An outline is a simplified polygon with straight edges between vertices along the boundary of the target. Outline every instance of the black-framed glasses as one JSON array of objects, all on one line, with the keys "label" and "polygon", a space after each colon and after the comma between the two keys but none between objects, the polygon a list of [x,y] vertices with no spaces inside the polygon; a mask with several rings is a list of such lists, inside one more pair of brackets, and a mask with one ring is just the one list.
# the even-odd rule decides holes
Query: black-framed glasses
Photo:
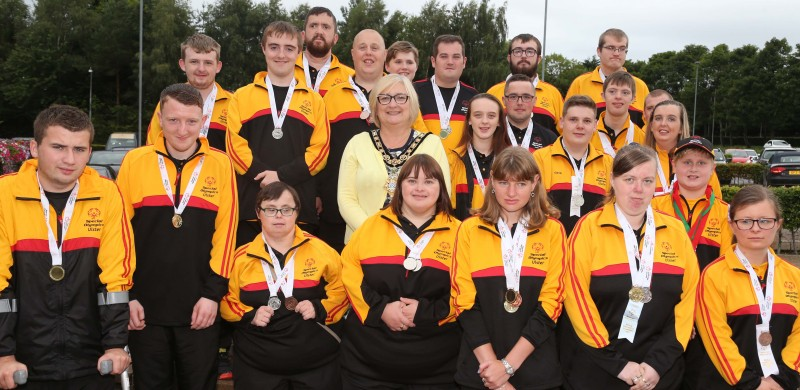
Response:
[{"label": "black-framed glasses", "polygon": [[535,97],[534,95],[524,94],[520,95],[514,94],[510,94],[512,95],[505,95],[505,97],[509,100],[513,102],[517,102],[521,101],[525,103],[529,103],[533,101]]},{"label": "black-framed glasses", "polygon": [[751,219],[748,218],[744,219],[733,220],[737,227],[741,230],[748,230],[752,229],[755,224],[758,224],[759,228],[765,230],[769,230],[774,228],[778,219],[779,218],[767,218]]},{"label": "black-framed glasses", "polygon": [[378,104],[387,105],[393,100],[398,104],[405,104],[409,99],[409,95],[401,93],[396,95],[380,94],[377,97]]},{"label": "black-framed glasses", "polygon": [[283,216],[288,217],[293,215],[298,208],[283,207],[285,208],[277,208],[265,207],[267,208],[256,207],[260,210],[268,217],[274,217],[279,213]]},{"label": "black-framed glasses", "polygon": [[539,54],[538,50],[530,48],[526,49],[520,48],[515,48],[511,50],[511,54],[516,57],[522,57],[523,55],[527,57],[532,57]]},{"label": "black-framed glasses", "polygon": [[614,46],[603,46],[603,50],[604,49],[608,51],[619,53],[626,53],[628,52],[628,48],[625,46],[616,47]]}]

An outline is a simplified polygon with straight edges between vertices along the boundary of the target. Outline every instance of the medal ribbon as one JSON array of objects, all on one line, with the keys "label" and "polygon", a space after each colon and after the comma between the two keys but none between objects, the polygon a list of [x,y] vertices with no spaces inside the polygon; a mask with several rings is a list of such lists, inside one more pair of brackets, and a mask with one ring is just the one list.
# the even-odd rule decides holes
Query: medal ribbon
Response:
[{"label": "medal ribbon", "polygon": [[474,173],[477,181],[480,187],[482,192],[485,194],[486,183],[485,183],[483,178],[473,149],[471,145],[472,144],[468,144],[467,150]]},{"label": "medal ribbon", "polygon": [[[578,178],[581,183],[579,187],[582,188],[584,180],[584,174],[586,161],[588,158],[588,147],[582,158],[580,167],[578,167],[576,161],[569,152],[568,152],[565,147],[565,151],[572,166],[576,177]],[[572,196],[577,196],[573,191]],[[563,138],[562,140],[562,148],[563,146]]]},{"label": "medal ribbon", "polygon": [[293,292],[294,274],[294,261],[297,251],[293,251],[292,255],[283,268],[281,268],[279,261],[272,249],[267,242],[263,233],[261,233],[262,239],[267,247],[272,262],[272,266],[275,270],[275,277],[277,280],[273,279],[273,275],[268,262],[262,260],[261,264],[270,294],[270,297],[277,296],[278,291],[282,289],[286,298],[291,297]]},{"label": "medal ribbon", "polygon": [[705,195],[709,200],[707,205],[701,212],[694,225],[690,226],[680,206],[681,198],[680,200],[679,187],[677,182],[671,195],[673,207],[675,214],[682,222],[691,240],[693,247],[696,251],[699,241],[708,219],[708,215],[715,202],[715,195],[712,190],[711,186],[707,186]]},{"label": "medal ribbon", "polygon": [[762,289],[756,273],[749,261],[736,245],[735,254],[743,266],[749,273],[751,284],[759,306],[762,325],[768,326],[771,319],[774,293],[774,284],[775,260],[772,252],[768,252],[767,258],[768,264],[766,287],[766,296]]},{"label": "medal ribbon", "polygon": [[267,87],[270,101],[271,109],[270,111],[274,126],[276,129],[280,129],[286,117],[297,82],[293,78],[290,84],[283,104],[279,114],[276,114],[276,105],[274,107],[275,99],[274,89],[268,74],[265,79],[265,83]]},{"label": "medal ribbon", "polygon": [[218,89],[215,83],[211,92],[205,100],[203,109],[203,113],[206,117],[206,118],[200,132],[200,137],[206,138],[209,130],[211,118],[212,118],[214,106]]},{"label": "medal ribbon", "polygon": [[421,254],[429,243],[434,233],[432,230],[423,234],[418,243],[415,244],[413,240],[399,227],[395,225],[392,225],[397,233],[399,237],[408,249],[409,251],[408,257],[421,260]]},{"label": "medal ribbon", "polygon": [[658,192],[658,190],[654,195],[656,196],[667,193],[671,192],[673,188],[673,182],[667,181],[666,175],[659,158],[657,165],[657,174],[659,175],[659,179],[661,184],[662,191]]},{"label": "medal ribbon", "polygon": [[310,86],[315,92],[319,92],[320,87],[322,82],[327,74],[330,68],[331,64],[331,56],[328,59],[321,69],[319,69],[316,78],[316,82],[312,85],[310,77],[310,70],[308,60],[304,54],[302,57],[305,78],[307,86]]},{"label": "medal ribbon", "polygon": [[353,89],[353,95],[354,97],[361,107],[363,112],[371,113],[369,106],[369,103],[367,98],[362,91],[356,84],[352,76],[349,78],[349,82]]},{"label": "medal ribbon", "polygon": [[[166,169],[164,158],[163,156],[159,154],[158,159],[159,168],[163,186],[168,197],[173,205],[174,213],[180,216],[187,206],[194,188],[198,180],[205,156],[201,156],[197,165],[193,171],[189,181],[181,198],[179,205],[175,207],[175,202],[172,190],[172,186]],[[176,188],[176,192],[179,192],[180,188]]]},{"label": "medal ribbon", "polygon": [[435,81],[435,75],[431,77],[431,82],[437,106],[440,124],[441,129],[448,128],[450,123],[451,116],[456,104],[455,104],[460,91],[460,82],[457,82],[454,92],[450,100],[449,107],[445,105],[441,91]]},{"label": "medal ribbon", "polygon": [[[633,229],[625,217],[618,205],[615,204],[615,212],[620,225],[622,227],[632,281],[633,287],[642,287],[649,288],[651,283],[653,268],[655,245],[655,225],[652,207],[649,205],[646,211],[645,226],[645,231],[641,253],[639,251],[639,245]],[[636,260],[639,259],[639,266],[637,269]]]},{"label": "medal ribbon", "polygon": [[520,291],[520,278],[527,236],[527,228],[526,217],[522,217],[519,221],[512,237],[510,229],[502,218],[499,218],[497,223],[499,232],[501,237],[501,246],[503,265],[506,282],[506,287],[515,291]]},{"label": "medal ribbon", "polygon": [[[521,146],[525,148],[530,148],[530,142],[532,134],[533,126],[533,122],[532,117],[529,122],[524,136],[522,141]],[[507,124],[506,128],[511,142],[513,146],[520,146],[520,144],[517,144],[516,138],[514,133],[511,127],[511,124],[506,117],[506,124]]]},{"label": "medal ribbon", "polygon": [[[606,154],[615,157],[616,155],[616,151],[614,147],[611,143],[609,135],[602,131],[598,131],[602,146]],[[626,134],[626,145],[627,145],[633,142],[634,131],[635,129],[633,122],[629,120],[629,127]]]},{"label": "medal ribbon", "polygon": [[62,216],[61,243],[58,243],[49,221],[50,205],[48,198],[46,196],[39,180],[38,171],[37,173],[37,183],[39,184],[40,200],[43,209],[45,224],[48,230],[48,244],[53,266],[62,266],[62,254],[61,247],[66,239],[66,235],[70,224],[77,198],[79,186],[78,180],[70,193],[65,207]]}]

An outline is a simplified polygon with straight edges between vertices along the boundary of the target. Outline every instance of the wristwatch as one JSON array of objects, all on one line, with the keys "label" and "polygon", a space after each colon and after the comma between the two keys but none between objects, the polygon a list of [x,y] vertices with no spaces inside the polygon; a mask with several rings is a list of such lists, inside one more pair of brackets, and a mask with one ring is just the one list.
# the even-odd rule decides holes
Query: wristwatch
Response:
[{"label": "wristwatch", "polygon": [[500,359],[500,361],[503,365],[505,369],[505,371],[509,376],[513,376],[515,372],[514,368],[503,358],[504,359]]}]

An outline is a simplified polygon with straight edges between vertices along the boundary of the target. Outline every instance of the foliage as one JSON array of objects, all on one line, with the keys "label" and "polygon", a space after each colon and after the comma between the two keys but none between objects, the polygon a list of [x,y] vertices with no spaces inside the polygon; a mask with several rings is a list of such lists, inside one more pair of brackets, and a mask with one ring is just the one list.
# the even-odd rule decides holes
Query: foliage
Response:
[{"label": "foliage", "polygon": [[22,162],[31,157],[30,155],[29,142],[24,140],[0,139],[0,165],[2,165],[2,174],[16,172]]},{"label": "foliage", "polygon": [[751,181],[759,184],[763,182],[766,166],[762,164],[752,163],[732,163],[728,164],[721,164],[716,166],[716,172],[721,184],[737,184]]},{"label": "foliage", "polygon": [[[800,202],[800,186],[792,187],[770,187],[778,199],[781,208],[783,220],[782,228],[791,232],[792,241],[789,246],[796,254],[798,249],[794,242],[798,229],[800,229],[800,207],[796,207]],[[730,203],[737,192],[744,187],[738,186],[722,186],[723,199],[727,202]],[[778,252],[781,252],[783,235],[779,235],[778,240]]]}]

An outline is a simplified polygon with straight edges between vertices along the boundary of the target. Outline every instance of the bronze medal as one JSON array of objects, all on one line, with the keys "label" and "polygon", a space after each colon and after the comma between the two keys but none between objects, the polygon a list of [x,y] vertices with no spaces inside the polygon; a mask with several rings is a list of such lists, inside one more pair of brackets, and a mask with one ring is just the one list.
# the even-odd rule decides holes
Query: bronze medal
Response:
[{"label": "bronze medal", "polygon": [[513,289],[507,289],[504,294],[504,298],[505,302],[511,304],[516,301],[518,292],[517,292]]},{"label": "bronze medal", "polygon": [[515,291],[516,295],[516,297],[514,301],[512,302],[512,306],[517,307],[518,307],[521,305],[522,301],[522,297],[520,292],[519,291]]},{"label": "bronze medal", "polygon": [[65,276],[65,269],[60,265],[52,265],[49,271],[49,276],[52,280],[57,282],[62,280]]},{"label": "bronze medal", "polygon": [[514,306],[513,304],[508,302],[504,302],[503,305],[504,309],[508,312],[510,313],[514,313],[517,311],[519,307],[518,306]]},{"label": "bronze medal", "polygon": [[180,214],[174,214],[171,220],[173,227],[176,228],[176,229],[181,227],[183,223],[183,222],[182,218]]},{"label": "bronze medal", "polygon": [[298,303],[297,299],[293,297],[287,297],[285,300],[285,306],[288,310],[293,311],[294,311]]},{"label": "bronze medal", "polygon": [[759,335],[758,340],[759,344],[763,346],[768,346],[770,345],[772,341],[772,337],[770,333],[768,332],[764,332]]}]

